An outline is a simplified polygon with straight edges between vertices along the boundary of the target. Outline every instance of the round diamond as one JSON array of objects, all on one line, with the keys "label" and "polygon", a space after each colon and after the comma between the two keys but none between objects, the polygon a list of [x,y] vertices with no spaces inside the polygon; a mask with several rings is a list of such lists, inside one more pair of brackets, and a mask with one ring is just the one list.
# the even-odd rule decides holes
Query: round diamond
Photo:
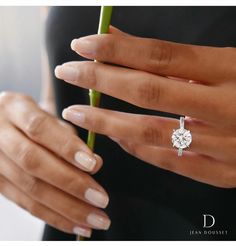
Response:
[{"label": "round diamond", "polygon": [[190,146],[188,145],[190,145],[192,141],[192,137],[190,131],[185,129],[179,128],[181,129],[174,130],[173,134],[172,135],[172,142],[174,147],[184,149],[188,147]]}]

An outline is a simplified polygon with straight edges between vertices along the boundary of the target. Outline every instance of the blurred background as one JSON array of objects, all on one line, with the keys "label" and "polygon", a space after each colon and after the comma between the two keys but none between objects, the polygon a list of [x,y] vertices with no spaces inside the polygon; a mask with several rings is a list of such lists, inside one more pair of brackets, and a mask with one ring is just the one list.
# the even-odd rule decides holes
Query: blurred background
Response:
[{"label": "blurred background", "polygon": [[[0,7],[0,91],[6,90],[22,92],[31,96],[38,101],[40,96],[41,72],[41,55],[40,51],[43,43],[43,24],[40,15],[41,10],[40,7]],[[44,223],[29,214],[0,195],[0,240],[39,240],[41,239]]]}]

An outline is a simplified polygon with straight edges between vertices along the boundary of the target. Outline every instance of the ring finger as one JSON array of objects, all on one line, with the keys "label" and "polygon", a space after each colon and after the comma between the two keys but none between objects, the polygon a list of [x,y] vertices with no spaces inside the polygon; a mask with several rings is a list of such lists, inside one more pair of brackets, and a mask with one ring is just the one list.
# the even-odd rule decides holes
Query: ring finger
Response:
[{"label": "ring finger", "polygon": [[[137,115],[107,110],[86,106],[76,105],[78,106],[71,106],[63,111],[63,116],[64,118],[81,127],[106,135],[120,139],[124,139],[129,141],[162,147],[168,148],[172,147],[171,138],[174,129],[179,129],[179,121],[175,119],[165,118],[155,116]],[[186,120],[185,128],[191,131],[193,141],[188,150],[194,152],[201,154],[208,155],[223,161],[236,160],[234,153],[235,145],[235,137],[231,137],[221,130],[207,124],[190,120]],[[222,140],[224,143],[224,148],[222,145]]]}]

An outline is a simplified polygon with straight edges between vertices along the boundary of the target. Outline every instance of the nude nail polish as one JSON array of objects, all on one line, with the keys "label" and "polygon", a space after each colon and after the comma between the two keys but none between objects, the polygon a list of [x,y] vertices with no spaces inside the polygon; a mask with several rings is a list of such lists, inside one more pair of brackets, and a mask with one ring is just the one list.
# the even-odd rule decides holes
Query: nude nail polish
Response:
[{"label": "nude nail polish", "polygon": [[81,53],[87,55],[94,55],[96,46],[95,48],[96,43],[94,42],[92,37],[91,36],[89,37],[84,37],[77,39],[72,40],[71,45],[72,50],[77,51],[75,52]]},{"label": "nude nail polish", "polygon": [[85,237],[89,237],[87,238],[91,237],[91,230],[86,229],[84,228],[78,227],[74,227],[73,232],[74,234]]},{"label": "nude nail polish", "polygon": [[101,208],[105,208],[108,205],[109,199],[107,195],[97,190],[90,188],[86,190],[85,194],[85,198],[89,201],[94,205]]},{"label": "nude nail polish", "polygon": [[86,170],[91,171],[95,168],[96,164],[96,159],[88,154],[82,151],[78,151],[77,153],[76,151],[74,158],[76,162],[77,163],[85,168]]},{"label": "nude nail polish", "polygon": [[89,214],[87,218],[87,222],[92,226],[98,229],[108,230],[110,226],[111,222],[109,219],[103,216],[97,215],[99,214],[92,213],[90,214]]},{"label": "nude nail polish", "polygon": [[63,65],[61,66],[57,66],[55,69],[55,76],[60,79],[62,79],[69,82],[74,82],[78,79],[79,73],[80,72],[76,69],[70,66]]},{"label": "nude nail polish", "polygon": [[82,125],[85,121],[85,114],[69,108],[63,110],[62,115],[63,118],[76,124],[82,126]]}]

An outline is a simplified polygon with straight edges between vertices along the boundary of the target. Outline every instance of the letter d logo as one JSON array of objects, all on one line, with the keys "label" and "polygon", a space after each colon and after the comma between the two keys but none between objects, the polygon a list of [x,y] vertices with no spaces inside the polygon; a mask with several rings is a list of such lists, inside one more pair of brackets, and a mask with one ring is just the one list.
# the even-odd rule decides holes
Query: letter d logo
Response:
[{"label": "letter d logo", "polygon": [[[209,228],[213,227],[215,223],[215,219],[212,215],[208,214],[203,214],[204,221],[203,228]],[[210,223],[211,221],[211,225]]]}]

